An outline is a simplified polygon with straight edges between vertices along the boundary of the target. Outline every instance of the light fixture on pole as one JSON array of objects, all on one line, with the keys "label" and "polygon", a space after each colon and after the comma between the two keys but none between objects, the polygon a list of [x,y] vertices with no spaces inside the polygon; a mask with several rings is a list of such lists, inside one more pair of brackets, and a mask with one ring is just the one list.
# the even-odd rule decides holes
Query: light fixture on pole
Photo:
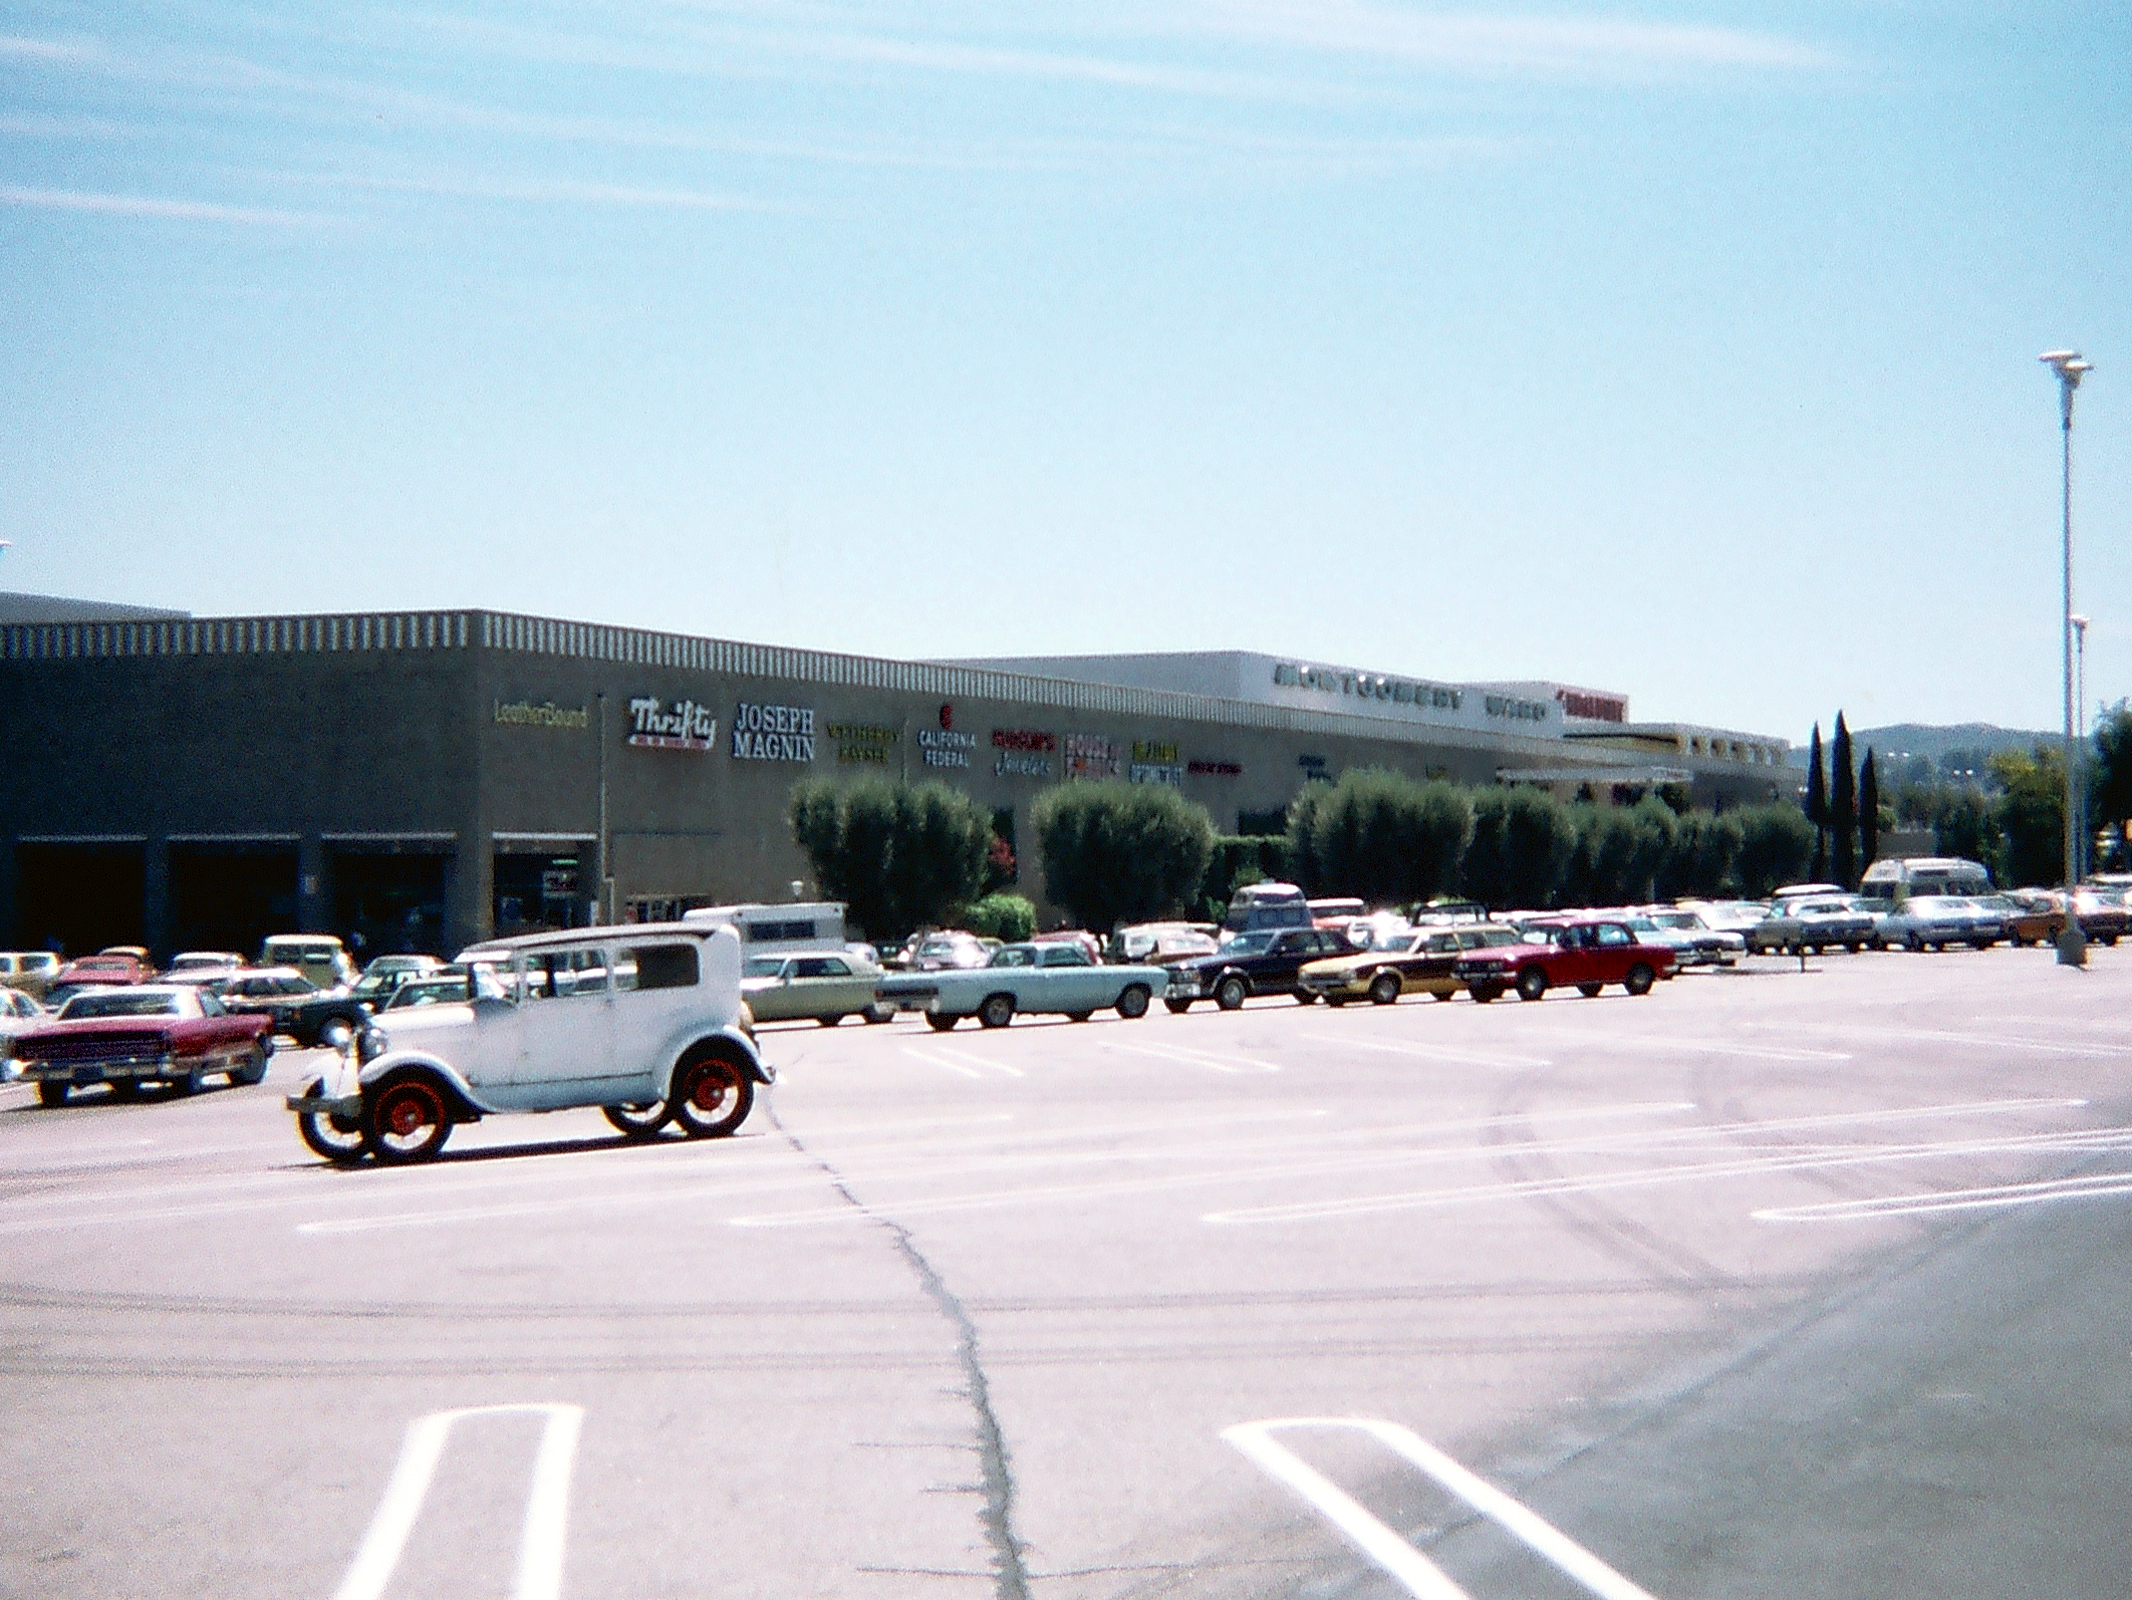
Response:
[{"label": "light fixture on pole", "polygon": [[2063,766],[2067,787],[2064,815],[2064,870],[2065,918],[2058,940],[2058,960],[2061,965],[2084,966],[2086,961],[2084,936],[2076,915],[2075,897],[2078,879],[2074,809],[2071,803],[2074,760],[2074,644],[2073,640],[2070,445],[2075,390],[2092,365],[2071,349],[2044,352],[2038,359],[2053,368],[2061,384],[2062,470],[2062,546],[2063,602],[2061,609],[2064,713],[2063,724]]}]

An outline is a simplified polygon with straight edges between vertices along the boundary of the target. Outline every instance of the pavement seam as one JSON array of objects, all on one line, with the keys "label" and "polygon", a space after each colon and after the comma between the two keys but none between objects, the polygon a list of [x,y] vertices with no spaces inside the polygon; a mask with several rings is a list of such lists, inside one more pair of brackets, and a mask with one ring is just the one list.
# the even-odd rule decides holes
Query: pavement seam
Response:
[{"label": "pavement seam", "polygon": [[993,1583],[997,1600],[1030,1600],[1022,1544],[1013,1531],[1015,1485],[1009,1455],[991,1399],[989,1383],[980,1354],[978,1331],[966,1308],[918,1246],[907,1228],[859,1200],[840,1173],[783,1124],[770,1107],[768,1120],[801,1156],[817,1166],[841,1198],[885,1230],[929,1299],[957,1334],[957,1357],[965,1378],[965,1393],[973,1409],[984,1504],[979,1516],[993,1555]]}]

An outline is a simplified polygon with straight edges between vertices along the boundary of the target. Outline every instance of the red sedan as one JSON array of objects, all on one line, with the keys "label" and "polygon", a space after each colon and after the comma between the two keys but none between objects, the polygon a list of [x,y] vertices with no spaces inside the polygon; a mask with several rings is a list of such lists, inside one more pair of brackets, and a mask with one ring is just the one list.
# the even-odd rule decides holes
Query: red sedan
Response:
[{"label": "red sedan", "polygon": [[70,998],[55,1020],[16,1036],[9,1076],[36,1084],[40,1101],[47,1108],[64,1104],[71,1087],[108,1082],[115,1096],[130,1099],[144,1082],[166,1083],[186,1094],[198,1089],[204,1076],[222,1072],[232,1084],[260,1082],[267,1072],[269,1018],[230,1014],[216,997],[187,984],[93,989]]},{"label": "red sedan", "polygon": [[1646,994],[1659,977],[1670,975],[1676,955],[1669,946],[1643,943],[1625,923],[1603,919],[1578,919],[1547,930],[1535,930],[1530,942],[1501,948],[1476,950],[1461,958],[1454,972],[1476,1001],[1489,1002],[1514,987],[1522,1000],[1539,1000],[1552,987],[1573,985],[1586,997],[1597,995],[1605,985],[1619,983],[1632,995]]}]

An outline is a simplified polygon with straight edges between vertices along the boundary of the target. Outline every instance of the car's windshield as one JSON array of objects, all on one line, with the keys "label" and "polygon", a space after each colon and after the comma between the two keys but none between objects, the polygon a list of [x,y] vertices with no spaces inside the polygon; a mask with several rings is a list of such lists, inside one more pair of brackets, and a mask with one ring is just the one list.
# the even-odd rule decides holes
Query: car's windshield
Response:
[{"label": "car's windshield", "polygon": [[182,1014],[179,998],[172,994],[153,993],[149,994],[109,993],[79,995],[68,1001],[60,1013],[61,1021],[100,1018],[177,1016]]}]

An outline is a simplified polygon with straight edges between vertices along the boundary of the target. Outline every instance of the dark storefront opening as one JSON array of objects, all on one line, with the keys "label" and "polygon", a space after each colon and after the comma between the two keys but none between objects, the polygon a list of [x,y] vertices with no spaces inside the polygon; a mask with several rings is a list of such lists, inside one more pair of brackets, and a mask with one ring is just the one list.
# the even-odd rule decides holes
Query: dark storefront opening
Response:
[{"label": "dark storefront opening", "polygon": [[494,928],[498,936],[589,925],[592,900],[592,853],[590,845],[563,853],[497,852],[493,864]]},{"label": "dark storefront opening", "polygon": [[269,845],[173,843],[169,846],[171,950],[219,950],[254,959],[269,935],[298,931],[299,857],[294,843]]},{"label": "dark storefront opening", "polygon": [[91,953],[109,945],[145,942],[145,849],[141,843],[80,845],[24,843],[17,846],[17,921],[21,946],[38,950],[55,946],[68,956]]},{"label": "dark storefront opening", "polygon": [[332,931],[343,939],[358,965],[379,954],[424,953],[452,957],[456,952],[443,949],[448,857],[440,854],[336,850],[330,860],[333,913]]}]

